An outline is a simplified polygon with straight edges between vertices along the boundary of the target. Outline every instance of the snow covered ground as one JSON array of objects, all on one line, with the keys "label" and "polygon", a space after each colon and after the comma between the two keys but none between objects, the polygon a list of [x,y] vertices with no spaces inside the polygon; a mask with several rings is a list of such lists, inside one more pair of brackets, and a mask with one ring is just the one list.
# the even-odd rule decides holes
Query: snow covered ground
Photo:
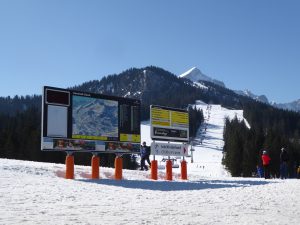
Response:
[{"label": "snow covered ground", "polygon": [[[199,103],[197,107],[202,108],[205,115],[205,122],[194,142],[193,163],[191,157],[187,158],[188,164],[188,181],[180,180],[179,169],[174,169],[174,181],[164,181],[165,171],[159,169],[159,181],[153,181],[149,179],[150,175],[149,171],[141,171],[123,170],[123,180],[119,181],[113,180],[114,169],[100,167],[100,180],[90,180],[91,168],[84,166],[75,166],[75,180],[64,180],[65,165],[45,163],[0,159],[0,224],[121,224],[240,224],[300,224],[300,180],[293,179],[285,180],[266,180],[258,178],[231,178],[221,164],[223,140],[222,140],[224,116],[242,118],[242,111],[224,109],[216,105],[209,106]],[[150,145],[149,126],[146,122],[142,127],[142,140],[146,140]],[[163,158],[157,157],[159,161]]]},{"label": "snow covered ground", "polygon": [[172,182],[162,180],[165,175],[160,171],[160,181],[150,181],[148,172],[123,170],[124,179],[120,181],[112,180],[113,168],[100,168],[101,179],[96,181],[89,179],[91,167],[75,166],[75,180],[67,180],[63,178],[65,166],[61,164],[54,164],[0,159],[0,224],[147,224],[290,224],[299,224],[300,220],[300,180],[265,180],[257,178],[251,178],[247,179],[226,177],[218,179],[204,177],[191,174],[188,181],[180,181],[178,174]]}]

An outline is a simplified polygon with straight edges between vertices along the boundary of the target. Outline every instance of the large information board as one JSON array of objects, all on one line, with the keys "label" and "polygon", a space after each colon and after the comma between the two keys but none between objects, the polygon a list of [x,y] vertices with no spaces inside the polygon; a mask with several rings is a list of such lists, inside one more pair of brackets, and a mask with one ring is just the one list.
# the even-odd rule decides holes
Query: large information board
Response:
[{"label": "large information board", "polygon": [[124,98],[63,89],[45,86],[43,92],[42,117],[42,150],[87,151],[116,152],[114,153],[130,153],[139,152],[140,146],[140,101],[135,99]]},{"label": "large information board", "polygon": [[176,109],[167,107],[150,105],[150,110],[151,138],[154,140],[176,141],[183,142],[189,142],[189,116],[188,111],[180,109]]}]

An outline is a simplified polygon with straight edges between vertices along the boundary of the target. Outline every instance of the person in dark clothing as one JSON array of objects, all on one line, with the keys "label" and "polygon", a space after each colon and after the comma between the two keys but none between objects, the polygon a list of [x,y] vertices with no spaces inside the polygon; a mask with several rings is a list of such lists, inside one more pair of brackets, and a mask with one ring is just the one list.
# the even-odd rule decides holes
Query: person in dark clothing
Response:
[{"label": "person in dark clothing", "polygon": [[148,168],[145,164],[145,161],[147,161],[147,162],[151,168],[151,163],[149,157],[151,152],[150,148],[151,147],[146,145],[146,142],[143,142],[143,146],[142,144],[140,151],[141,157],[141,170],[148,170]]},{"label": "person in dark clothing", "polygon": [[[150,153],[151,155],[151,147],[150,146],[146,146],[146,153],[145,159],[147,162],[150,168],[151,168]],[[145,144],[146,145],[146,141]]]},{"label": "person in dark clothing", "polygon": [[286,179],[287,177],[287,168],[289,157],[287,152],[285,148],[283,148],[281,149],[280,160],[280,175],[281,179]]},{"label": "person in dark clothing", "polygon": [[268,152],[264,150],[263,152],[262,159],[264,170],[264,177],[265,179],[269,179],[270,178],[270,174],[269,167],[271,159],[267,153]]}]

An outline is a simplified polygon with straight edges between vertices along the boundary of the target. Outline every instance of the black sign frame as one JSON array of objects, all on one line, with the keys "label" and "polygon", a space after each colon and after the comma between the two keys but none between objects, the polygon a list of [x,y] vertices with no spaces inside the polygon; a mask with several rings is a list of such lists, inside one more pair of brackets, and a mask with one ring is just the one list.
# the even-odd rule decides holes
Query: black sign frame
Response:
[{"label": "black sign frame", "polygon": [[[135,153],[139,152],[140,146],[141,131],[140,124],[141,114],[140,116],[141,103],[139,99],[127,98],[79,91],[48,86],[43,86],[42,107],[41,150],[48,151],[67,151],[90,152],[113,153]],[[96,112],[101,115],[102,111],[106,110],[107,119],[103,118],[103,123],[113,124],[107,134],[103,131],[105,135],[90,135],[93,131],[94,127],[85,130],[86,134],[75,134],[76,124],[76,120],[81,122],[81,114],[78,114],[78,118],[74,119],[76,114],[79,110],[83,111],[80,101],[86,102],[90,102],[90,105],[81,103],[84,107],[85,118],[90,118],[94,111],[89,111],[89,107],[94,107]],[[99,111],[93,104],[99,102],[100,107]],[[75,110],[75,103],[76,99],[79,105]],[[104,106],[101,108],[101,103]]]}]

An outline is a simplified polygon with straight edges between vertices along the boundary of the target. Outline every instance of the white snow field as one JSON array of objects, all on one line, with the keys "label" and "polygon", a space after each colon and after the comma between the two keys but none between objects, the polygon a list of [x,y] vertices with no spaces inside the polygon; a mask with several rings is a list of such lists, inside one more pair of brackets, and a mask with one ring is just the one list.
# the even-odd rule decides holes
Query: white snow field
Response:
[{"label": "white snow field", "polygon": [[75,166],[75,180],[67,180],[63,178],[65,168],[64,164],[56,164],[0,159],[0,224],[113,224],[258,224],[300,224],[300,180],[293,179],[287,180],[265,180],[258,178],[232,178],[228,177],[219,179],[204,178],[200,175],[191,175],[188,181],[181,181],[177,175],[173,181],[164,181],[162,175],[158,181],[149,180],[149,173],[144,171],[137,171],[123,170],[124,179],[120,181],[113,180],[113,168],[100,168],[100,180],[89,180],[90,167]]},{"label": "white snow field", "polygon": [[[228,115],[232,118],[236,115],[242,120],[242,111],[228,110],[215,105],[209,106],[197,103],[197,107],[202,107],[206,118],[204,126],[200,129],[199,134],[195,141],[193,156],[193,163],[191,163],[191,157],[187,158],[188,166],[188,181],[180,180],[179,168],[174,169],[174,181],[164,181],[165,171],[159,169],[159,180],[155,181],[149,179],[150,171],[143,171],[123,170],[123,180],[118,181],[113,179],[114,169],[100,167],[100,180],[90,180],[91,168],[87,166],[75,166],[75,180],[64,179],[65,165],[57,164],[0,159],[0,224],[114,224],[181,224],[289,224],[300,224],[300,180],[295,179],[281,180],[277,179],[267,180],[259,178],[232,178],[221,165],[223,143],[222,138],[224,116]],[[146,140],[150,145],[149,126],[146,122],[142,127],[142,140]],[[158,161],[163,157],[157,157]],[[200,143],[203,136],[202,146]],[[176,163],[180,164],[179,158]]]}]

